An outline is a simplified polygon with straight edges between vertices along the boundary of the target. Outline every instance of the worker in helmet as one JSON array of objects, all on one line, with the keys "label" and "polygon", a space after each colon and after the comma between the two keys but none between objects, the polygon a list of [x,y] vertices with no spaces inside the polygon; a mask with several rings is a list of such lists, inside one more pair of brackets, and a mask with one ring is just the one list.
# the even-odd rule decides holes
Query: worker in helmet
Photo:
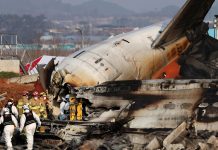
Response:
[{"label": "worker in helmet", "polygon": [[39,95],[38,91],[35,91],[32,93],[33,97],[38,97]]},{"label": "worker in helmet", "polygon": [[1,113],[2,116],[3,114],[3,112],[4,108],[8,108],[11,114],[15,116],[17,120],[19,116],[19,114],[17,109],[14,105],[14,100],[11,98],[9,98],[6,104],[2,110]]},{"label": "worker in helmet", "polygon": [[29,94],[31,94],[27,91],[23,91],[23,97],[25,97],[28,101],[29,98]]},{"label": "worker in helmet", "polygon": [[22,132],[25,126],[25,133],[27,140],[27,150],[32,150],[33,148],[34,139],[33,139],[35,131],[36,131],[37,127],[40,127],[41,126],[41,122],[39,116],[35,113],[31,111],[28,105],[24,105],[23,108],[24,112],[21,117],[20,120],[20,132]]},{"label": "worker in helmet", "polygon": [[76,95],[73,91],[70,96],[70,101],[69,99],[70,105],[70,109],[69,107],[70,111],[70,119],[71,121],[75,121],[77,118],[77,102]]},{"label": "worker in helmet", "polygon": [[23,105],[29,104],[29,92],[27,91],[23,91],[22,97],[18,100],[17,107],[19,115],[20,117],[23,113],[23,107],[22,109]]},{"label": "worker in helmet", "polygon": [[35,90],[32,94],[33,98],[30,99],[30,105],[29,105],[31,110],[35,112],[39,117],[40,115],[40,106],[39,97],[39,93],[36,91]]},{"label": "worker in helmet", "polygon": [[3,110],[3,114],[0,118],[0,124],[3,124],[4,129],[3,130],[3,136],[5,143],[7,147],[7,150],[11,150],[13,149],[12,142],[12,138],[15,130],[15,126],[18,130],[19,126],[18,128],[18,122],[16,118],[15,118],[13,114],[12,116],[10,109],[9,111],[9,108],[5,107]]},{"label": "worker in helmet", "polygon": [[40,95],[40,99],[47,100],[47,96],[45,92],[41,92]]},{"label": "worker in helmet", "polygon": [[69,100],[70,96],[68,93],[65,97],[62,97],[62,102],[60,104],[60,113],[58,117],[60,120],[68,120],[69,118],[69,108],[70,104]]},{"label": "worker in helmet", "polygon": [[40,118],[47,119],[48,118],[47,109],[48,102],[47,101],[47,96],[45,92],[41,92],[40,95],[39,101],[40,105],[40,110],[39,108],[40,112]]}]

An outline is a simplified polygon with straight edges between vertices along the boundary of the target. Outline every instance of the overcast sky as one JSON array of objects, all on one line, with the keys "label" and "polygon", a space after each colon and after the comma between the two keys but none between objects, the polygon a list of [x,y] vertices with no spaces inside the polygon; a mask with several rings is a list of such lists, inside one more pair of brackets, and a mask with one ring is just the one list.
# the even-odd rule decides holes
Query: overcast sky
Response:
[{"label": "overcast sky", "polygon": [[[158,9],[159,9],[168,5],[173,5],[182,6],[180,5],[184,4],[185,0],[104,0],[106,1],[115,3],[120,5],[131,10],[132,10],[136,12],[144,12],[153,10]],[[73,5],[77,5],[90,0],[64,0],[62,1],[67,1],[72,3]]]}]

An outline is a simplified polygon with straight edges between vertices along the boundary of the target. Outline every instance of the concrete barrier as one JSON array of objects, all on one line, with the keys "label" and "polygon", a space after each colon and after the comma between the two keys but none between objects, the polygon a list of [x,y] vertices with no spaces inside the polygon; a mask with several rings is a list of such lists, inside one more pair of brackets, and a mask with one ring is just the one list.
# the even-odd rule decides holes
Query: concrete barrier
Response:
[{"label": "concrete barrier", "polygon": [[28,75],[12,78],[8,79],[8,82],[11,83],[18,83],[22,84],[33,83],[37,81],[39,75],[37,74],[33,74],[35,75]]},{"label": "concrete barrier", "polygon": [[0,72],[4,72],[2,71],[6,72],[9,72],[20,73],[20,61],[18,60],[0,60]]}]

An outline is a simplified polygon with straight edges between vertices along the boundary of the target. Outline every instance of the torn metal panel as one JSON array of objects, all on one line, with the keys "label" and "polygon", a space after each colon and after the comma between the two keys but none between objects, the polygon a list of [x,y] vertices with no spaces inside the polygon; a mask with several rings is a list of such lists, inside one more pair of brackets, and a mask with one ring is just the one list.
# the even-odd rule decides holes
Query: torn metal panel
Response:
[{"label": "torn metal panel", "polygon": [[45,91],[49,88],[51,78],[52,72],[53,70],[54,72],[55,66],[55,62],[54,64],[55,58],[52,58],[50,62],[47,64],[45,68],[42,67],[38,68],[39,75],[39,79],[42,86]]},{"label": "torn metal panel", "polygon": [[194,122],[195,133],[196,132],[197,133],[201,131],[208,131],[209,132],[214,131],[218,131],[218,121],[210,122],[209,123],[205,122],[199,122],[198,121]]},{"label": "torn metal panel", "polygon": [[187,126],[186,122],[184,122],[175,129],[164,139],[163,144],[164,147],[169,147],[171,143],[172,145],[175,140],[176,142],[176,139],[180,138],[180,141],[182,137],[183,139],[188,132],[187,131]]},{"label": "torn metal panel", "polygon": [[156,137],[151,141],[150,142],[146,147],[147,150],[151,150],[160,149],[161,147],[160,143]]},{"label": "torn metal panel", "polygon": [[[193,79],[191,78],[198,79],[213,79],[218,77],[218,68],[217,64],[218,60],[217,61],[218,53],[218,40],[214,39],[207,35],[201,35],[201,32],[198,32],[196,36],[198,40],[193,43],[188,49],[180,58],[179,61],[180,66],[181,64],[180,74],[182,78],[187,79]],[[199,40],[199,34],[204,37]]]}]

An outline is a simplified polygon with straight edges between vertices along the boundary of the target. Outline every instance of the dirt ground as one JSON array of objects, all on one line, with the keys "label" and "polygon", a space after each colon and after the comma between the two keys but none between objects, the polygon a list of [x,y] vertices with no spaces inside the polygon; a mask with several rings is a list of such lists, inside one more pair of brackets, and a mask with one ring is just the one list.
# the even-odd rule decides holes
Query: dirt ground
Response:
[{"label": "dirt ground", "polygon": [[[1,94],[5,92],[7,92],[6,99],[7,100],[9,98],[13,98],[16,103],[18,99],[22,97],[23,90],[24,91],[33,91],[34,89],[34,84],[20,84],[12,83],[8,83],[7,79],[0,79],[0,94]],[[0,107],[1,109],[3,105],[4,107],[5,101],[5,99],[4,101],[0,101]]]}]

